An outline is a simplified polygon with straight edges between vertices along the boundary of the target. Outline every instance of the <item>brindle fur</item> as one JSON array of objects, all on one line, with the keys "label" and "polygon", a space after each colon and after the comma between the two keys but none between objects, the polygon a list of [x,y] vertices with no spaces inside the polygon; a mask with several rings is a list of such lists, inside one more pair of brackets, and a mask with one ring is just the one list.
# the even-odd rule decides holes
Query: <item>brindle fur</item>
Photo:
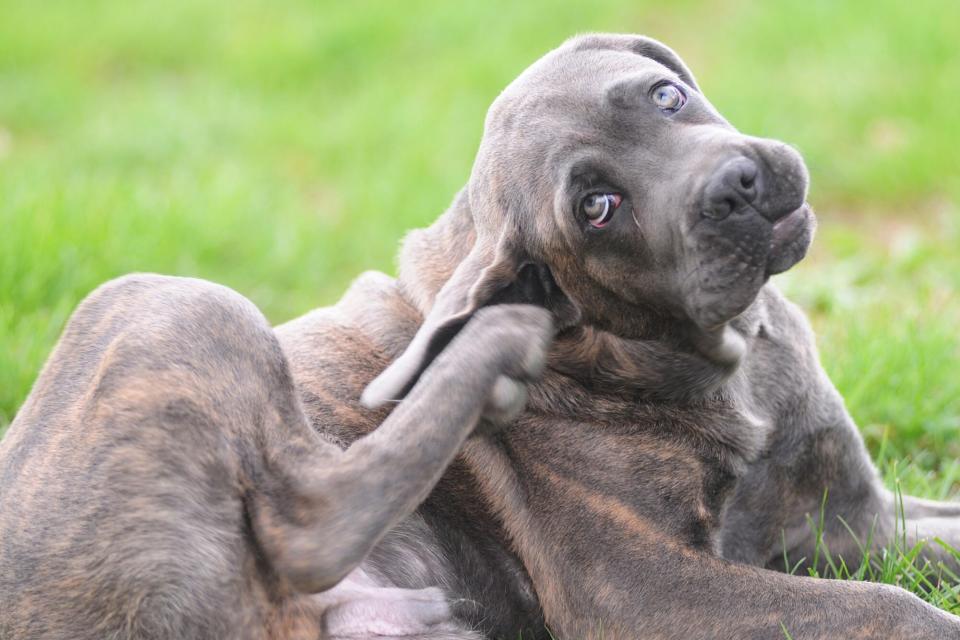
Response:
[{"label": "brindle fur", "polygon": [[[503,305],[474,320],[429,369],[408,400],[390,414],[331,407],[330,417],[341,423],[380,422],[380,428],[344,452],[309,428],[283,353],[271,328],[253,305],[233,291],[202,281],[144,275],[127,277],[100,287],[79,307],[0,449],[0,635],[3,639],[72,638],[248,639],[345,637],[359,625],[348,613],[369,600],[404,607],[415,620],[393,621],[394,628],[418,628],[436,638],[473,637],[473,633],[450,635],[450,607],[437,587],[415,590],[379,589],[354,570],[385,532],[421,503],[484,413],[487,421],[508,420],[522,407],[521,382],[540,370],[552,330],[548,311],[531,306]],[[363,385],[365,368],[353,369],[346,358],[325,370],[343,385]],[[344,346],[365,353],[363,365],[373,368],[377,357],[355,333]],[[444,404],[451,394],[462,401]]]},{"label": "brindle fur", "polygon": [[[213,296],[209,284],[131,279],[97,292],[76,314],[0,450],[0,638],[115,637],[375,637],[323,627],[352,576],[450,605],[419,638],[525,637],[596,638],[779,638],[783,624],[795,638],[960,638],[960,620],[892,586],[805,578],[781,573],[783,556],[813,558],[814,537],[808,524],[829,489],[823,529],[832,554],[856,563],[868,535],[880,546],[895,533],[895,501],[882,485],[842,401],[819,365],[812,334],[802,313],[766,281],[803,257],[812,234],[812,216],[803,203],[807,175],[797,153],[782,145],[737,134],[705,101],[685,65],[664,45],[636,36],[584,36],[563,45],[522,75],[493,105],[470,183],[434,225],[407,238],[398,279],[365,273],[338,304],[269,331],[234,294]],[[430,422],[416,436],[446,452],[473,430],[498,376],[529,379],[516,344],[502,352],[502,322],[536,342],[549,330],[528,306],[507,306],[512,315],[494,316],[480,307],[526,301],[550,310],[559,329],[542,380],[529,386],[527,407],[506,426],[471,437],[418,510],[379,535],[413,505],[333,483],[323,471],[347,455],[382,432],[395,437],[416,419]],[[703,221],[700,197],[731,155],[751,157],[762,166],[759,192],[735,217]],[[593,171],[632,196],[609,228],[595,234],[575,215],[573,177]],[[938,536],[960,545],[960,506],[905,498],[907,542]],[[363,483],[408,482],[408,498],[422,497],[450,456],[434,459],[426,474],[395,456],[396,469],[365,466]],[[682,82],[690,93],[689,110],[668,120],[649,112],[646,91],[657,76]],[[363,530],[363,545],[341,540],[350,526],[330,515],[328,503],[357,511],[393,510]],[[455,393],[444,388],[477,369],[482,380]],[[350,569],[377,543],[346,582],[312,597]],[[175,305],[158,293],[166,286],[182,291]],[[199,345],[180,323],[204,326]],[[785,232],[773,223],[783,215],[797,222]],[[404,457],[416,454],[409,441],[395,440]],[[178,329],[152,333],[158,318]],[[405,396],[388,417],[383,402]],[[929,545],[931,560],[953,560]]]}]

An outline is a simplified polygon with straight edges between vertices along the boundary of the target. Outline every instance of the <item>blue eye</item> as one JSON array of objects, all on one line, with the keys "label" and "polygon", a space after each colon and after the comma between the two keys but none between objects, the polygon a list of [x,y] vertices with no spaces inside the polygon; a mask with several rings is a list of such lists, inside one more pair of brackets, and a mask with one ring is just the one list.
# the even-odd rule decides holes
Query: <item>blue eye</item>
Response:
[{"label": "blue eye", "polygon": [[686,96],[678,86],[668,82],[664,82],[655,86],[651,92],[651,99],[655,105],[663,111],[673,113],[682,108],[686,101]]},{"label": "blue eye", "polygon": [[581,212],[587,220],[593,227],[600,228],[604,226],[612,219],[615,212],[619,207],[622,202],[622,195],[614,193],[596,193],[588,195],[581,203],[580,208]]}]

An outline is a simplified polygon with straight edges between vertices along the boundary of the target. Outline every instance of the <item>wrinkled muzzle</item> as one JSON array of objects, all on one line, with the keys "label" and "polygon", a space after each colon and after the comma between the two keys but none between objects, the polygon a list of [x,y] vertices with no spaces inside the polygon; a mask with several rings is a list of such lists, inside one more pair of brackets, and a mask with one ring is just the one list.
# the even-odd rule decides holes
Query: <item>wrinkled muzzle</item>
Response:
[{"label": "wrinkled muzzle", "polygon": [[695,190],[696,195],[684,241],[683,299],[688,313],[697,325],[705,329],[715,328],[740,314],[752,303],[760,289],[770,276],[787,270],[803,258],[812,240],[815,224],[812,210],[806,202],[808,172],[799,154],[792,148],[779,142],[737,135],[738,143],[710,154],[717,158]]}]

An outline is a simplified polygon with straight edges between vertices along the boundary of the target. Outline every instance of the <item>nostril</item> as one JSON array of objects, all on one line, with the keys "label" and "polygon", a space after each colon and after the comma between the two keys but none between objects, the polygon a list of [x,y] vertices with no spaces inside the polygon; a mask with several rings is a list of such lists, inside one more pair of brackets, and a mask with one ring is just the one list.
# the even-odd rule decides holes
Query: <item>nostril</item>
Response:
[{"label": "nostril", "polygon": [[737,201],[730,197],[720,197],[712,200],[708,204],[702,211],[703,215],[714,220],[722,220],[726,218],[732,213],[739,208]]},{"label": "nostril", "polygon": [[755,193],[756,184],[759,171],[755,162],[746,158],[743,158],[735,162],[735,169],[739,175],[739,189],[742,194],[752,197]]},{"label": "nostril", "polygon": [[740,207],[740,203],[735,199],[731,197],[723,199],[722,207],[727,215],[735,211]]},{"label": "nostril", "polygon": [[757,198],[760,179],[758,166],[754,161],[744,156],[739,156],[725,162],[708,180],[703,193],[703,215],[720,221],[732,213],[746,211],[748,206]]}]

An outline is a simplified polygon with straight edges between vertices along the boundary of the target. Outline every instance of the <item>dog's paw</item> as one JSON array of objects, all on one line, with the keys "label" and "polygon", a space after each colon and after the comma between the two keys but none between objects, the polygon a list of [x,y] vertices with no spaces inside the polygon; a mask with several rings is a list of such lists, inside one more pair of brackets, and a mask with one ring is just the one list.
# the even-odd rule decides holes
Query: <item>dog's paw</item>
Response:
[{"label": "dog's paw", "polygon": [[527,398],[527,384],[538,379],[542,374],[546,364],[547,353],[554,331],[551,315],[545,309],[528,305],[500,305],[482,309],[477,313],[464,330],[463,340],[476,355],[478,366],[489,366],[495,374],[482,413],[482,421],[478,431],[485,432],[513,421],[523,411]]},{"label": "dog's paw", "polygon": [[504,375],[497,378],[491,391],[490,396],[483,410],[483,419],[496,425],[506,424],[516,418],[522,411],[526,404],[527,396],[526,383]]},{"label": "dog's paw", "polygon": [[552,317],[549,311],[532,305],[514,304],[503,304],[484,308],[478,311],[468,323],[456,341],[468,347],[479,361],[500,369],[503,374],[522,380],[536,379],[541,375],[546,361],[546,354],[554,332]]}]

